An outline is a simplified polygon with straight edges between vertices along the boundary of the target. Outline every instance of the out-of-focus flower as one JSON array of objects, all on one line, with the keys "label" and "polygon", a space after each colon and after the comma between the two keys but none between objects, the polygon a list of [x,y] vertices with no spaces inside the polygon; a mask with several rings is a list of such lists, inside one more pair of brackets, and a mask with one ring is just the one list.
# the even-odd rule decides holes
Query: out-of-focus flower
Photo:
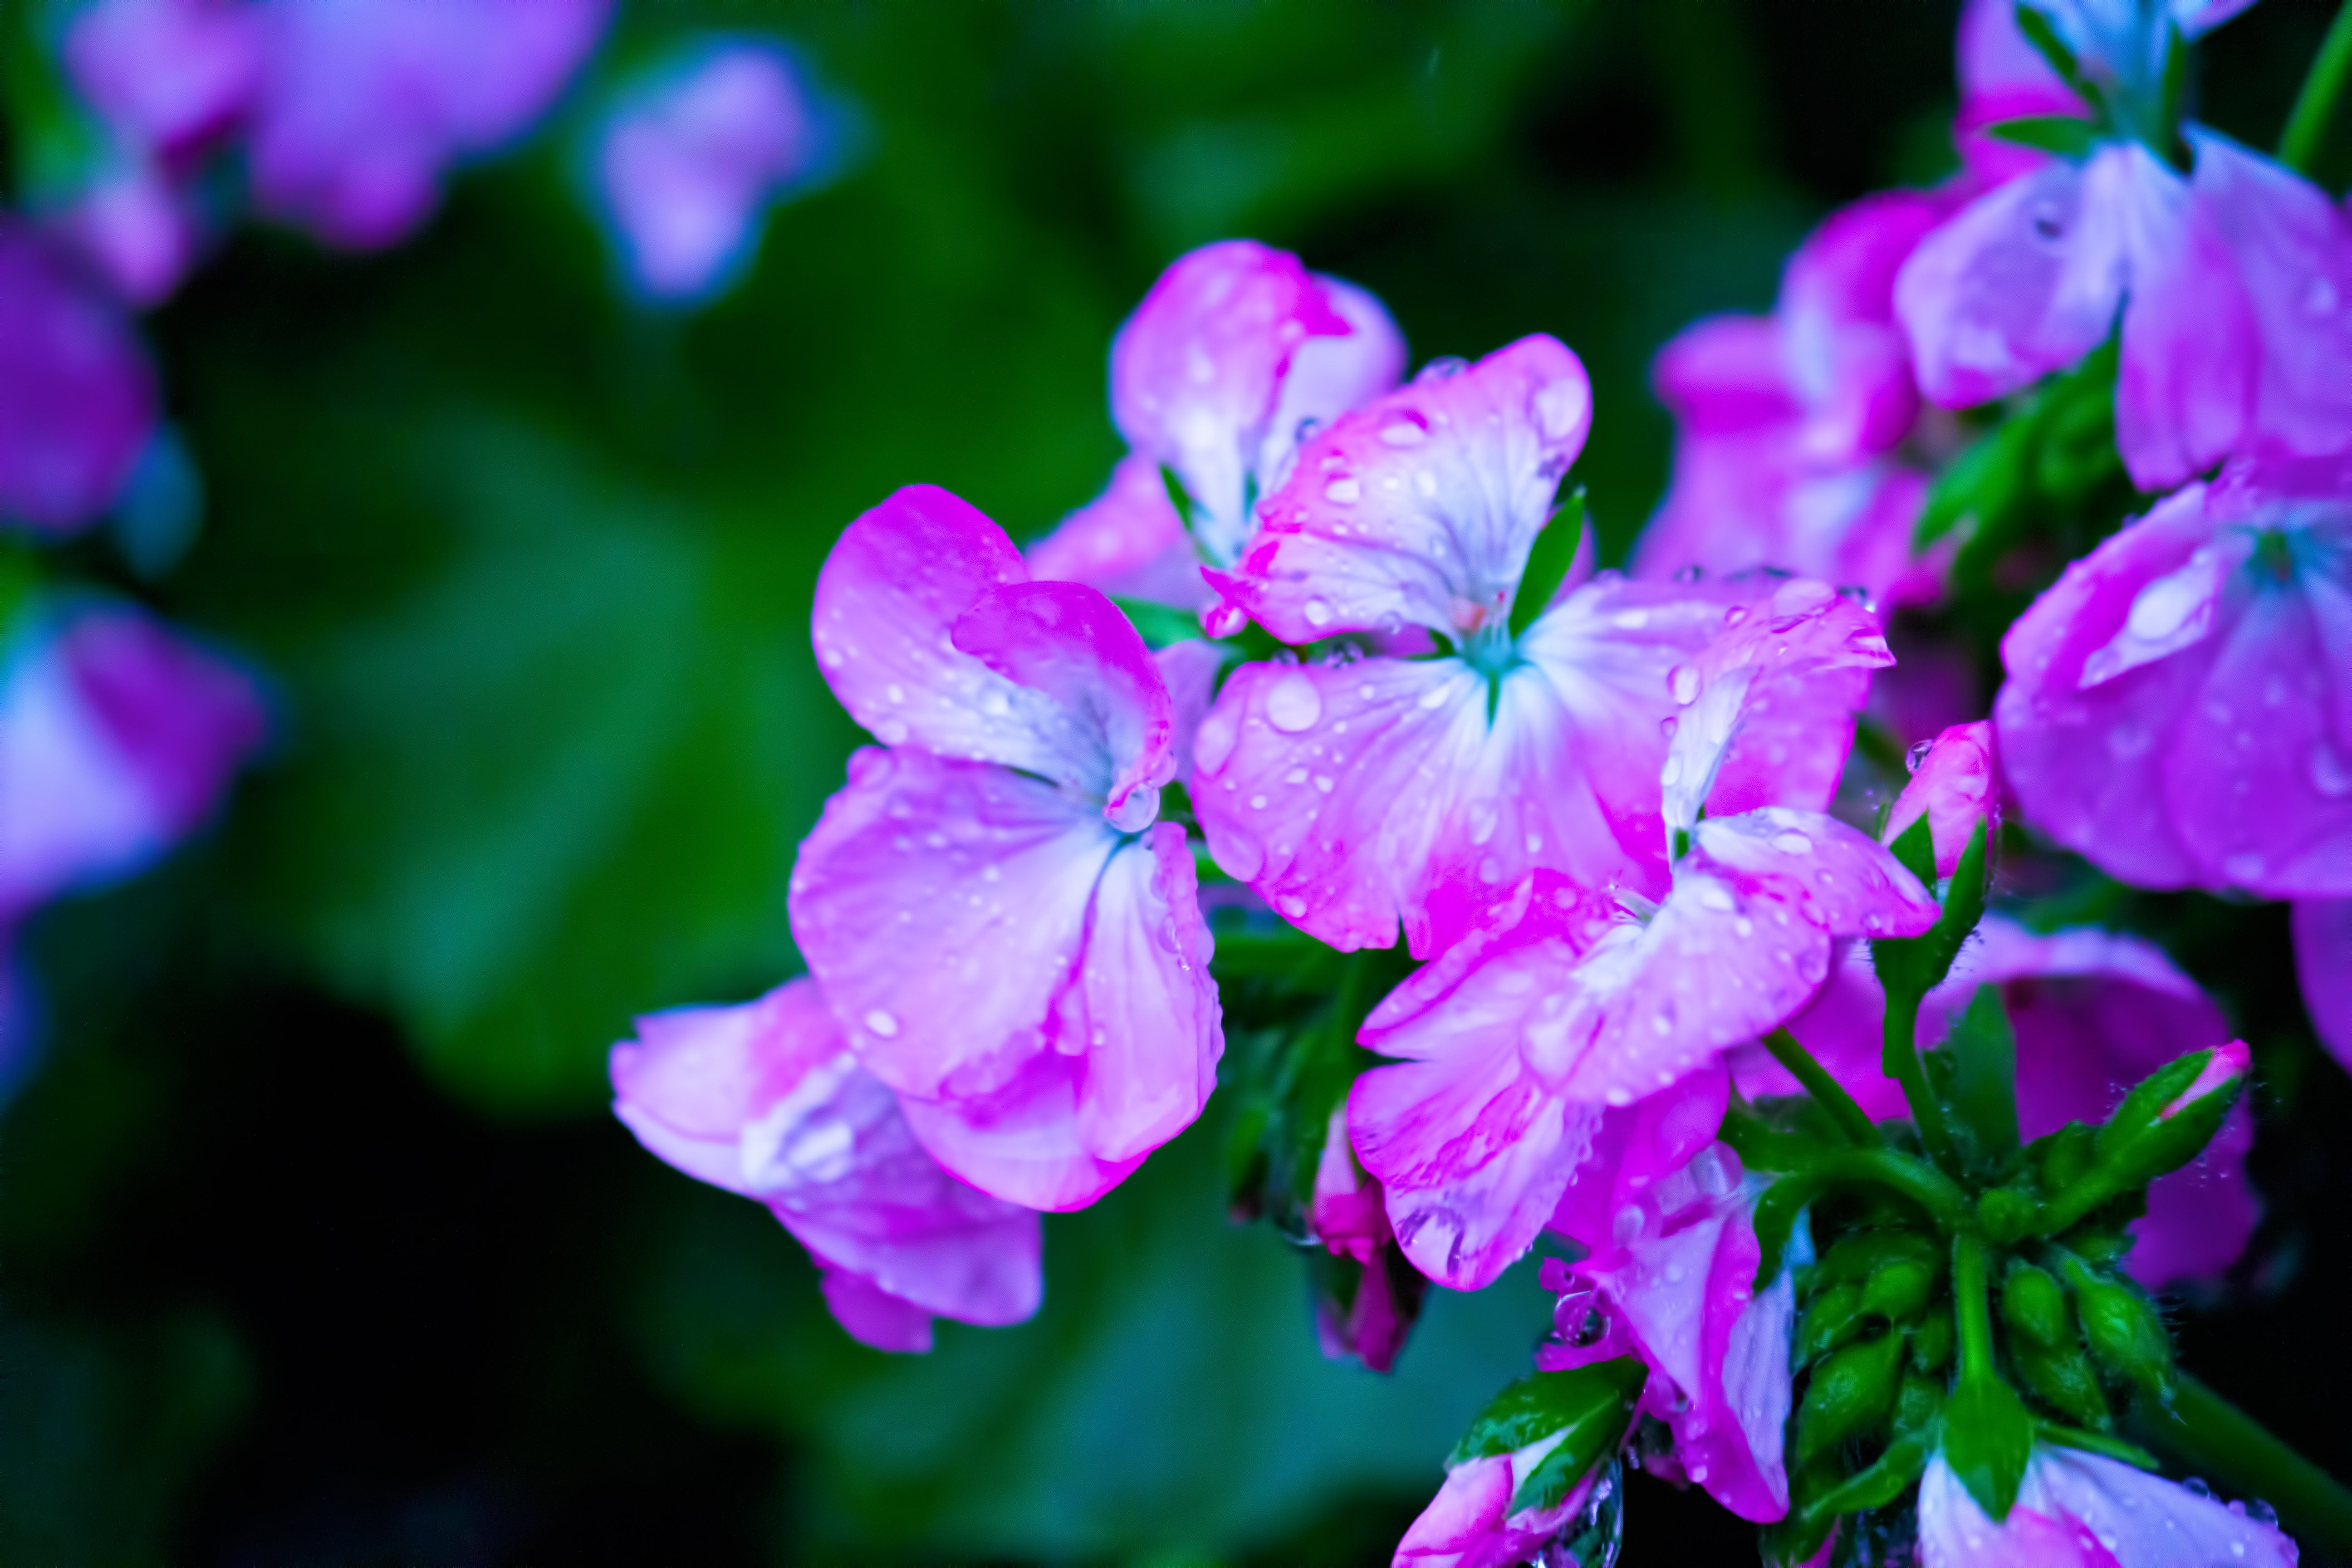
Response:
[{"label": "out-of-focus flower", "polygon": [[1994,756],[1994,731],[1990,721],[1980,721],[1950,727],[1911,756],[1912,775],[1891,808],[1880,837],[1889,845],[1924,816],[1928,824],[1936,873],[1939,879],[1951,877],[1975,830],[1982,824],[1989,839],[1998,832],[2000,818],[2000,784]]},{"label": "out-of-focus flower", "polygon": [[[1657,782],[1675,706],[1670,678],[1725,621],[1727,594],[1568,574],[1540,616],[1514,614],[1522,577],[1590,422],[1589,386],[1578,359],[1556,340],[1534,336],[1466,368],[1433,366],[1403,389],[1340,419],[1302,447],[1292,479],[1264,507],[1261,532],[1232,573],[1210,573],[1220,592],[1284,640],[1305,644],[1348,632],[1391,638],[1410,628],[1446,640],[1443,658],[1374,657],[1247,665],[1228,679],[1195,743],[1195,805],[1217,862],[1308,933],[1343,950],[1407,942],[1415,956],[1430,956],[1537,869],[1557,870],[1586,886],[1659,884],[1666,868]],[[1790,773],[1819,762],[1820,744],[1783,748]],[[1845,743],[1835,742],[1819,799],[1826,803]]]},{"label": "out-of-focus flower", "polygon": [[1930,1460],[1920,1484],[1917,1507],[1919,1559],[1924,1568],[2103,1568],[2115,1563],[2138,1568],[2295,1568],[2298,1548],[2271,1522],[2245,1510],[2106,1457],[2077,1449],[2037,1445],[2009,1516],[1997,1524],[1980,1508],[1939,1453]]},{"label": "out-of-focus flower", "polygon": [[200,241],[199,224],[189,195],[149,160],[126,155],[110,163],[67,205],[47,216],[48,226],[83,257],[124,300],[140,306],[154,305],[171,294],[194,263]]},{"label": "out-of-focus flower", "polygon": [[177,159],[227,132],[247,110],[261,74],[261,41],[257,11],[240,0],[96,0],[75,14],[65,36],[63,53],[75,87],[94,111],[142,154],[166,161]]},{"label": "out-of-focus flower", "polygon": [[[2186,1053],[2221,1047],[2231,1033],[2216,1005],[2155,945],[2137,937],[2085,927],[2037,934],[2001,914],[1989,914],[1922,1009],[1917,1037],[1924,1044],[1940,1040],[1981,984],[2000,985],[2017,1042],[2016,1089],[2021,1133],[2030,1140],[2053,1132],[2069,1121],[2104,1122],[2126,1087]],[[2251,1110],[2242,1102],[2196,1163],[2152,1183],[2146,1215],[2135,1222],[2128,1271],[2150,1289],[2221,1274],[2239,1258],[2260,1216],[2243,1169],[2254,1136]],[[1789,1028],[1876,1120],[1904,1114],[1901,1092],[1879,1068],[1884,999],[1865,955],[1856,952]],[[1759,1047],[1734,1053],[1735,1080],[1749,1097],[1798,1092],[1798,1085]]]},{"label": "out-of-focus flower", "polygon": [[938,488],[910,487],[852,523],[828,558],[818,581],[813,633],[821,669],[845,708],[888,749],[861,751],[796,863],[790,899],[794,932],[866,1066],[903,1095],[913,1131],[944,1166],[983,1190],[1038,1208],[1071,1208],[1093,1201],[1195,1118],[1211,1090],[1223,1040],[1191,855],[1181,827],[1158,820],[1160,787],[1174,774],[1173,705],[1160,668],[1132,626],[1096,590],[1070,583],[1035,583],[1001,528]]},{"label": "out-of-focus flower", "polygon": [[1793,1269],[1811,1260],[1802,1243],[1790,1248],[1779,1276],[1760,1295],[1753,1288],[1761,1256],[1751,1216],[1761,1184],[1745,1180],[1737,1154],[1712,1137],[1727,1102],[1724,1075],[1718,1070],[1699,1077],[1692,1089],[1664,1094],[1634,1110],[1610,1113],[1622,1128],[1613,1182],[1578,1181],[1598,1202],[1572,1190],[1552,1226],[1580,1242],[1587,1256],[1573,1264],[1547,1258],[1541,1283],[1557,1293],[1555,1336],[1536,1352],[1539,1368],[1566,1368],[1631,1351],[1652,1369],[1643,1406],[1675,1432],[1676,1459],[1686,1476],[1740,1517],[1765,1522],[1785,1515],[1790,1502],[1783,1436],[1791,1405],[1791,1333],[1795,1312]]},{"label": "out-of-focus flower", "polygon": [[252,680],[235,666],[183,640],[141,614],[110,608],[80,612],[55,629],[38,629],[20,641],[0,674],[0,923],[62,891],[119,879],[145,868],[210,816],[235,771],[267,734],[266,713]]},{"label": "out-of-focus flower", "polygon": [[827,120],[791,53],[771,40],[735,37],[704,41],[625,96],[604,123],[595,153],[598,187],[633,287],[658,300],[692,300],[708,297],[733,280],[756,247],[765,213],[773,203],[817,172],[826,153]]},{"label": "out-of-focus flower", "polygon": [[249,159],[255,202],[264,213],[305,228],[331,245],[365,249],[394,244],[424,222],[437,204],[443,173],[453,163],[491,151],[521,132],[548,108],[594,45],[608,17],[608,0],[269,0],[259,7],[263,65],[249,122]]},{"label": "out-of-focus flower", "polygon": [[[1918,935],[1936,921],[1936,901],[1885,849],[1829,816],[1746,798],[1755,780],[1724,762],[1744,740],[1795,750],[1800,729],[1848,727],[1862,693],[1845,687],[1843,711],[1808,706],[1843,668],[1885,660],[1865,613],[1818,584],[1791,584],[1686,668],[1685,702],[1665,769],[1664,809],[1651,829],[1684,843],[1658,903],[1632,891],[1590,892],[1544,869],[1373,1010],[1359,1037],[1368,1048],[1404,1061],[1363,1074],[1349,1095],[1349,1132],[1364,1167],[1381,1182],[1400,1246],[1423,1274],[1458,1289],[1482,1287],[1525,1250],[1582,1173],[1605,1107],[1627,1107],[1713,1068],[1720,1054],[1789,1020],[1824,983],[1840,938]],[[1699,821],[1701,805],[1746,807]]]},{"label": "out-of-focus flower", "polygon": [[2352,463],[2349,459],[2231,464],[2215,482],[2189,485],[2077,562],[2010,628],[2001,648],[2008,679],[1994,707],[2003,765],[2022,813],[2042,830],[2118,878],[2143,887],[2232,889],[2280,899],[2352,895]]},{"label": "out-of-focus flower", "polygon": [[[1308,271],[1297,257],[1251,241],[1231,240],[1202,247],[1171,263],[1118,331],[1111,350],[1110,396],[1113,420],[1132,448],[1103,496],[1074,513],[1038,549],[1040,575],[1063,574],[1118,593],[1110,579],[1133,576],[1171,603],[1198,608],[1210,601],[1196,571],[1201,561],[1228,565],[1254,533],[1258,500],[1281,484],[1307,432],[1392,387],[1404,368],[1404,342],[1380,301],[1354,285]],[[1181,517],[1161,477],[1163,468],[1181,487],[1192,514]]]},{"label": "out-of-focus flower", "polygon": [[2352,899],[2321,900],[2297,900],[2293,910],[2292,924],[2297,970],[2304,999],[2318,1038],[2342,1065],[2352,1070]]},{"label": "out-of-focus flower", "polygon": [[1912,559],[1911,532],[1927,489],[1927,476],[1896,455],[1914,425],[1919,403],[1892,298],[1896,270],[1953,204],[1935,193],[1894,192],[1867,198],[1833,216],[1790,258],[1774,315],[1714,317],[1686,329],[1660,353],[1653,372],[1660,395],[1676,416],[1679,429],[1673,486],[1642,541],[1635,566],[1644,576],[1668,576],[1691,565],[1719,573],[1767,566],[1867,589],[1883,602],[1907,603],[1934,598],[1941,587],[1937,566]]},{"label": "out-of-focus flower", "polygon": [[2021,31],[2016,19],[2016,0],[1966,0],[1958,31],[1956,55],[1961,104],[1954,124],[1954,142],[1966,165],[1967,176],[1980,191],[2042,165],[2048,154],[1985,133],[1988,127],[2008,121],[2042,117],[2087,118],[2088,108]]},{"label": "out-of-focus flower", "polygon": [[38,1065],[43,1047],[42,1023],[26,976],[17,962],[12,932],[0,926],[0,1111],[5,1111]]},{"label": "out-of-focus flower", "polygon": [[1318,1164],[1308,1216],[1310,1236],[1334,1257],[1353,1265],[1354,1291],[1343,1306],[1327,1295],[1318,1297],[1318,1326],[1327,1356],[1339,1360],[1352,1356],[1374,1372],[1390,1371],[1410,1331],[1418,1300],[1400,1301],[1394,1277],[1396,1248],[1378,1184],[1361,1171],[1348,1143],[1344,1104],[1334,1108]]},{"label": "out-of-focus flower", "polygon": [[1023,1321],[1034,1313],[1042,1295],[1040,1225],[1035,1213],[983,1194],[947,1173],[917,1142],[891,1090],[857,1065],[815,982],[801,978],[746,1005],[678,1009],[637,1019],[637,1038],[614,1046],[609,1062],[615,1113],[651,1152],[688,1175],[764,1203],[818,1263],[828,1304],[850,1334],[882,1350],[929,1351],[933,1315],[992,1327]]},{"label": "out-of-focus flower", "polygon": [[81,273],[54,242],[18,222],[0,216],[0,524],[14,522],[47,533],[70,532],[91,522],[113,504],[153,430],[156,397],[152,371],[132,328],[117,303]]}]

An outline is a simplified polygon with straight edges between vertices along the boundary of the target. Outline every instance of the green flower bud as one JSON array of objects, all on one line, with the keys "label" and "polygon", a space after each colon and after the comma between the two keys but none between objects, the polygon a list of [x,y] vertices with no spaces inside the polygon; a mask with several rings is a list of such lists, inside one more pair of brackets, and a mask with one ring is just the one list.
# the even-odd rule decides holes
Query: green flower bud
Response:
[{"label": "green flower bud", "polygon": [[1987,1191],[1979,1202],[1979,1214],[1987,1234],[1995,1243],[2005,1245],[2031,1233],[2039,1212],[2039,1205],[2030,1194],[2008,1186]]},{"label": "green flower bud", "polygon": [[1887,1264],[1905,1259],[1940,1268],[1943,1248],[1937,1242],[1916,1231],[1906,1229],[1874,1229],[1852,1232],[1828,1249],[1817,1268],[1817,1275],[1824,1284],[1843,1281],[1866,1281]]},{"label": "green flower bud", "polygon": [[1926,1317],[1911,1331],[1911,1363],[1922,1372],[1932,1373],[1939,1372],[1948,1365],[1956,1347],[1956,1328],[1950,1310],[1939,1310]]},{"label": "green flower bud", "polygon": [[1929,1426],[1941,1413],[1948,1394],[1942,1380],[1922,1376],[1915,1373],[1903,1376],[1896,1401],[1894,1422],[1897,1433],[1918,1432]]},{"label": "green flower bud", "polygon": [[1845,1343],[1860,1328],[1864,1320],[1864,1287],[1850,1282],[1832,1285],[1816,1297],[1802,1317],[1795,1340],[1796,1359],[1799,1364],[1808,1363]]},{"label": "green flower bud", "polygon": [[2063,1289],[2055,1277],[2035,1266],[2021,1262],[2012,1266],[2002,1286],[2000,1304],[2003,1317],[2010,1327],[2028,1343],[2044,1350],[2056,1350],[2074,1344],[2074,1337]]},{"label": "green flower bud", "polygon": [[2073,1185],[2091,1167],[2095,1155],[2096,1131],[2080,1122],[2070,1122],[2054,1132],[2035,1141],[2029,1148],[2043,1192],[2056,1193]]},{"label": "green flower bud", "polygon": [[2069,1259],[2066,1268],[2084,1339],[2095,1359],[2107,1369],[2150,1393],[2158,1394],[2169,1382],[2173,1357],[2169,1337],[2155,1310],[2137,1290],[2111,1277],[2098,1274],[2078,1259]]},{"label": "green flower bud", "polygon": [[1891,1332],[1841,1349],[1813,1371],[1797,1416],[1796,1456],[1800,1465],[1881,1424],[1889,1414],[1896,1394],[1903,1336]]},{"label": "green flower bud", "polygon": [[1909,1259],[1890,1262],[1871,1276],[1862,1289],[1860,1306],[1864,1314],[1874,1313],[1897,1324],[1916,1316],[1929,1301],[1939,1270],[1933,1264]]},{"label": "green flower bud", "polygon": [[2111,1415],[2097,1376],[2087,1358],[2075,1348],[2052,1349],[2032,1344],[2013,1346],[2011,1358],[2019,1373],[2032,1391],[2079,1426],[2091,1430],[2105,1430],[2111,1425]]}]

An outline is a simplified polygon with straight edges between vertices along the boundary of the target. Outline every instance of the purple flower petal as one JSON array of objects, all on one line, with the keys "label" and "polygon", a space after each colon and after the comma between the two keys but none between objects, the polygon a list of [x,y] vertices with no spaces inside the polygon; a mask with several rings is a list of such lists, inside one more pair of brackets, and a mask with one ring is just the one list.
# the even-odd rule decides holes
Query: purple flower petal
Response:
[{"label": "purple flower petal", "polygon": [[2293,910],[2293,932],[2298,976],[2305,1006],[2320,1041],[2348,1070],[2352,1070],[2352,899],[2297,900]]},{"label": "purple flower petal", "polygon": [[1201,560],[1170,497],[1157,460],[1142,453],[1130,453],[1118,463],[1104,494],[1072,513],[1027,552],[1031,572],[1036,579],[1082,583],[1116,596],[1150,600],[1195,610],[1207,607],[1216,598],[1201,575]]},{"label": "purple flower petal", "polygon": [[79,276],[56,247],[21,224],[0,217],[0,523],[19,522],[47,533],[66,533],[88,525],[114,502],[153,431],[156,393],[147,357],[119,305]]},{"label": "purple flower petal", "polygon": [[2015,1506],[1998,1525],[1986,1516],[1939,1454],[1931,1459],[1920,1484],[1918,1509],[1919,1552],[1923,1568],[2212,1568],[2219,1563],[2260,1568],[2294,1568],[2296,1545],[2274,1527],[2210,1496],[2113,1459],[2081,1450],[2039,1445],[2029,1464]]}]

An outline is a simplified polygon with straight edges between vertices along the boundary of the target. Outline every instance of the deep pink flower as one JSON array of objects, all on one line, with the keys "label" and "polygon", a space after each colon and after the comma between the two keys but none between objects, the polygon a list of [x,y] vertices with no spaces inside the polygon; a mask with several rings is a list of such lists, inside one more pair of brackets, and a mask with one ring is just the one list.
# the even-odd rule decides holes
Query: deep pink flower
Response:
[{"label": "deep pink flower", "polygon": [[2000,826],[2000,784],[1994,752],[1994,731],[1990,721],[1979,721],[1948,728],[1921,752],[1913,753],[1911,776],[1893,805],[1882,832],[1882,841],[1891,845],[1923,816],[1928,821],[1936,873],[1939,879],[1950,878],[1979,823],[1988,830],[1988,854]]},{"label": "deep pink flower", "polygon": [[1619,1485],[1607,1464],[1599,1465],[1551,1508],[1513,1511],[1510,1505],[1517,1490],[1566,1436],[1563,1430],[1512,1452],[1475,1458],[1450,1468],[1442,1489],[1405,1532],[1393,1555],[1391,1568],[1511,1568],[1517,1564],[1539,1562],[1546,1544],[1591,1508],[1612,1506],[1615,1500],[1599,1496],[1601,1488]]},{"label": "deep pink flower", "polygon": [[2022,33],[2016,21],[2016,0],[1966,0],[1957,37],[1957,72],[1961,104],[1954,124],[1954,139],[1967,169],[1966,178],[1981,190],[2042,165],[2047,154],[1984,134],[1987,127],[2015,119],[2058,116],[2085,118],[2090,111]]},{"label": "deep pink flower", "polygon": [[[1307,932],[1342,950],[1394,943],[1400,925],[1413,953],[1429,956],[1536,869],[1558,870],[1588,886],[1662,887],[1667,845],[1658,826],[1659,773],[1675,710],[1673,677],[1715,632],[1770,585],[1698,589],[1571,576],[1549,608],[1515,638],[1508,628],[1519,577],[1590,421],[1589,386],[1576,357],[1554,340],[1536,336],[1457,372],[1441,367],[1323,430],[1302,449],[1291,480],[1262,508],[1262,531],[1232,574],[1210,573],[1221,592],[1283,639],[1301,644],[1351,632],[1392,638],[1411,627],[1448,639],[1454,651],[1438,658],[1348,657],[1246,666],[1228,679],[1194,745],[1196,808],[1219,864]],[[1774,799],[1825,805],[1847,742],[1811,733],[1783,738]]]},{"label": "deep pink flower", "polygon": [[1040,1224],[1034,1213],[982,1194],[948,1174],[917,1142],[891,1090],[858,1065],[815,982],[800,978],[748,1005],[678,1009],[637,1019],[637,1038],[614,1046],[609,1062],[615,1113],[651,1152],[688,1175],[764,1203],[817,1261],[834,1314],[852,1335],[882,1350],[919,1352],[930,1349],[933,1315],[989,1326],[1019,1322],[1034,1313],[1042,1296]]},{"label": "deep pink flower", "polygon": [[2055,159],[1979,198],[1919,246],[1896,282],[1896,307],[1909,334],[1922,389],[1932,401],[1953,406],[1986,402],[2077,361],[2108,336],[2121,306],[2123,337],[2116,416],[2118,447],[2134,481],[2146,490],[2174,485],[2233,453],[2326,454],[2352,441],[2352,394],[2330,370],[2351,353],[2352,224],[2309,182],[2207,130],[2189,128],[2196,174],[2186,180],[2137,142],[2102,142],[2084,163]]},{"label": "deep pink flower", "polygon": [[1333,1109],[1318,1164],[1307,1224],[1311,1237],[1336,1258],[1346,1258],[1360,1270],[1354,1296],[1342,1318],[1328,1296],[1318,1296],[1318,1330],[1326,1356],[1335,1360],[1353,1357],[1376,1373],[1390,1371],[1410,1331],[1412,1315],[1397,1300],[1389,1272],[1395,1245],[1378,1184],[1363,1173],[1348,1144],[1345,1104]]},{"label": "deep pink flower", "polygon": [[692,300],[724,286],[756,244],[763,209],[784,189],[808,174],[821,152],[824,127],[795,63],[782,48],[766,41],[732,39],[704,45],[624,100],[605,125],[597,157],[602,191],[632,282],[642,292],[656,299]]},{"label": "deep pink flower", "polygon": [[801,851],[790,894],[794,932],[864,1064],[902,1095],[914,1132],[950,1170],[987,1192],[1038,1208],[1089,1204],[1195,1118],[1210,1091],[1223,1040],[1190,852],[1181,827],[1156,821],[1160,787],[1173,775],[1173,706],[1162,674],[1133,627],[1093,588],[1034,582],[1003,531],[966,503],[934,487],[908,487],[850,525],[818,578],[813,632],[821,668],[844,706],[888,749],[865,749]]},{"label": "deep pink flower", "polygon": [[2352,899],[2297,900],[2292,913],[2293,936],[2298,976],[2305,1005],[2319,1040],[2348,1069],[2352,1069]]},{"label": "deep pink flower", "polygon": [[[2028,1140],[2054,1131],[2069,1121],[2101,1123],[2131,1085],[2182,1054],[2223,1046],[2231,1033],[2215,1004],[2156,946],[2137,937],[2084,927],[2039,935],[2000,914],[1990,914],[1960,953],[1947,982],[1925,1000],[1917,1031],[1922,1046],[1938,1044],[1980,984],[2000,984],[2017,1038],[2017,1098],[2021,1131]],[[2222,1273],[2239,1258],[2260,1216],[2244,1169],[2254,1137],[2251,1110],[2241,1102],[2197,1162],[2152,1184],[2147,1215],[2134,1223],[2129,1271],[2150,1289]],[[1865,953],[1857,951],[1789,1029],[1849,1090],[1874,1119],[1905,1114],[1902,1096],[1879,1066],[1884,1000]],[[1736,1080],[1750,1097],[1798,1092],[1794,1081],[1758,1047],[1733,1055]]]},{"label": "deep pink flower", "polygon": [[0,924],[62,890],[119,879],[146,867],[210,816],[236,770],[267,733],[266,714],[254,684],[242,670],[131,611],[106,609],[79,613],[60,627],[22,639],[0,672]]},{"label": "deep pink flower", "polygon": [[1898,192],[1872,196],[1833,216],[1791,257],[1772,317],[1714,317],[1685,330],[1658,354],[1653,379],[1679,424],[1674,483],[1640,543],[1636,570],[1661,578],[1693,565],[1721,573],[1768,565],[1837,583],[1859,584],[1891,603],[1932,599],[1941,587],[1938,569],[1912,560],[1911,531],[1927,487],[1927,476],[1895,455],[1914,425],[1918,401],[1892,300],[1893,280],[1906,258],[1953,205],[1936,194]]},{"label": "deep pink flower", "polygon": [[608,0],[273,0],[261,7],[264,66],[249,130],[249,156],[255,199],[261,211],[310,230],[329,244],[369,249],[394,243],[425,221],[437,203],[443,172],[454,162],[488,152],[519,134],[548,107],[593,47],[607,19]]},{"label": "deep pink flower", "polygon": [[2352,460],[2231,464],[2216,481],[2186,487],[2081,559],[2011,627],[2001,648],[2009,679],[1994,707],[2003,766],[2025,817],[2117,878],[2144,887],[2238,889],[2276,899],[2352,895]]},{"label": "deep pink flower", "polygon": [[[1197,576],[1199,563],[1230,563],[1255,531],[1257,501],[1282,483],[1304,432],[1390,389],[1404,369],[1404,342],[1379,300],[1352,284],[1307,271],[1297,257],[1246,240],[1202,246],[1170,265],[1118,333],[1111,351],[1110,397],[1114,422],[1132,448],[1102,497],[1070,516],[1037,550],[1037,572],[1198,608],[1210,601]],[[1195,510],[1188,535],[1160,475],[1172,471]]]},{"label": "deep pink flower", "polygon": [[2231,1504],[2114,1459],[2082,1450],[2042,1445],[2036,1447],[2008,1519],[1997,1524],[1984,1513],[1939,1454],[1931,1459],[1920,1484],[1917,1507],[1919,1553],[1923,1568],[2293,1568],[2299,1557],[2295,1543],[2268,1521],[2250,1516],[2242,1505]]},{"label": "deep pink flower", "polygon": [[1751,1220],[1759,1184],[1745,1181],[1737,1154],[1712,1138],[1727,1099],[1722,1073],[1701,1074],[1696,1089],[1663,1094],[1632,1112],[1612,1111],[1609,1121],[1623,1130],[1614,1182],[1592,1183],[1588,1170],[1608,1171],[1606,1157],[1579,1173],[1577,1188],[1596,1187],[1608,1201],[1581,1204],[1574,1188],[1553,1226],[1580,1242],[1587,1255],[1575,1263],[1547,1259],[1542,1284],[1560,1293],[1555,1312],[1556,1338],[1537,1351],[1538,1366],[1554,1371],[1631,1351],[1653,1369],[1642,1406],[1671,1427],[1683,1473],[1742,1518],[1766,1522],[1785,1515],[1790,1500],[1782,1442],[1791,1403],[1790,1341],[1794,1316],[1793,1268],[1811,1260],[1801,1239],[1774,1283],[1759,1296],[1753,1283],[1761,1255]]},{"label": "deep pink flower", "polygon": [[0,217],[0,524],[19,523],[53,534],[71,531],[92,521],[115,501],[154,427],[156,394],[147,357],[119,305],[82,276],[54,243],[17,223]]}]

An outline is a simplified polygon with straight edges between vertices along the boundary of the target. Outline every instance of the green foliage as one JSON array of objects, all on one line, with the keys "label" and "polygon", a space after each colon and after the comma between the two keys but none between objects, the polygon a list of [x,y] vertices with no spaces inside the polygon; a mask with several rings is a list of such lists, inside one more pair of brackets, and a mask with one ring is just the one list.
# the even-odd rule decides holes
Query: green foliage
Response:
[{"label": "green foliage", "polygon": [[1999,1165],[2018,1151],[2020,1139],[2015,1085],[2016,1042],[2000,985],[1979,985],[1953,1026],[1946,1048],[1951,1067],[1947,1098],[1958,1126],[1967,1133],[1987,1165]]}]

